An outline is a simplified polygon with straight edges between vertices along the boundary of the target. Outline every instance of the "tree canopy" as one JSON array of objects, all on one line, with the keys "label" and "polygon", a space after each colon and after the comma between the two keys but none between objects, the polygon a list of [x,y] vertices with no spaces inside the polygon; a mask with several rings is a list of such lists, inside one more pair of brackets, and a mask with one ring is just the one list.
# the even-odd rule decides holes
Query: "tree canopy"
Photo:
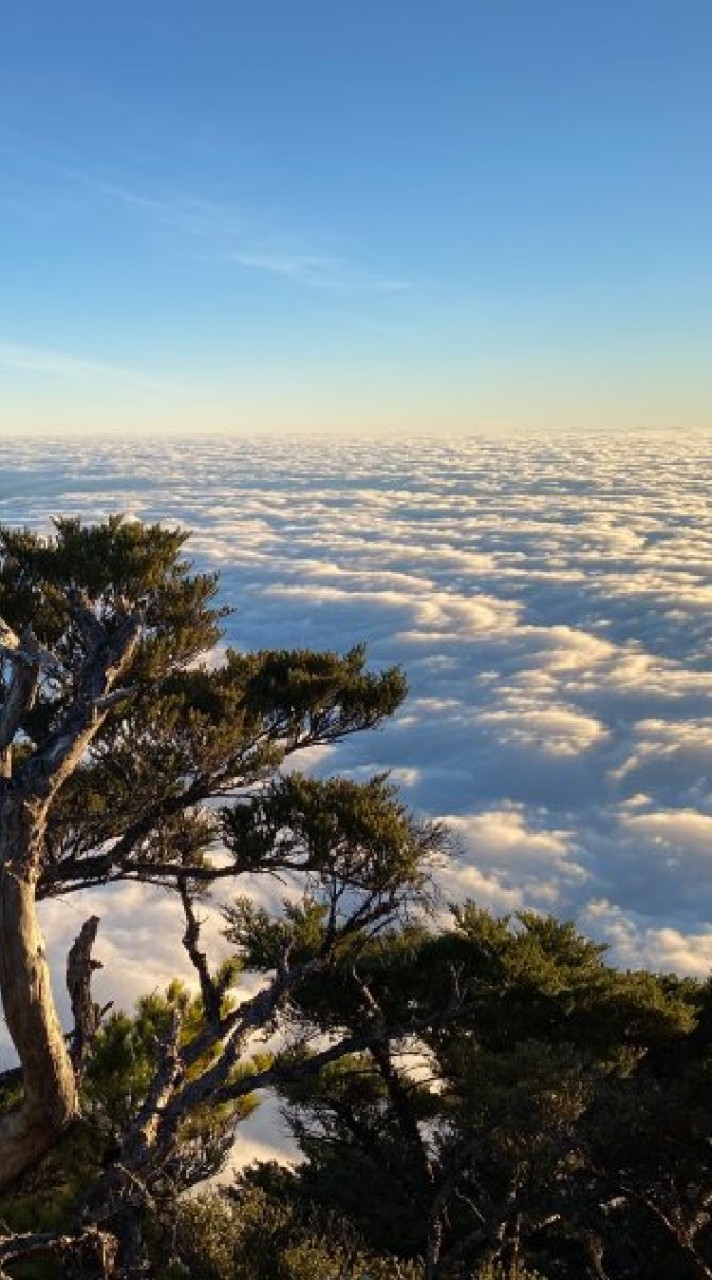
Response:
[{"label": "tree canopy", "polygon": [[[274,651],[213,657],[223,615],[215,577],[195,572],[184,555],[185,533],[114,517],[91,527],[72,519],[57,520],[50,535],[0,528],[0,996],[21,1067],[10,1075],[0,1126],[0,1190],[15,1188],[82,1127],[92,1108],[92,1083],[107,1035],[116,1049],[134,1034],[115,1020],[104,1029],[89,990],[98,920],[90,916],[69,954],[68,977],[75,1023],[67,1036],[59,1021],[36,911],[40,899],[132,880],[175,892],[184,913],[183,945],[195,969],[200,995],[197,1007],[174,994],[154,1015],[150,1041],[139,1056],[143,1065],[129,1094],[111,1108],[112,1152],[85,1191],[63,1240],[0,1240],[0,1261],[52,1249],[67,1257],[95,1250],[94,1273],[137,1275],[148,1265],[140,1217],[147,1206],[219,1165],[253,1087],[309,1071],[366,1041],[338,1036],[308,1063],[285,1065],[278,1055],[253,1055],[254,1035],[277,1029],[300,984],[331,968],[337,956],[406,914],[425,893],[428,864],[441,842],[440,832],[410,816],[382,777],[363,784],[280,775],[279,768],[294,753],[376,726],[399,706],[406,688],[401,671],[369,672],[359,646],[346,654]],[[213,973],[200,942],[200,915],[210,887],[264,875],[289,878],[293,912],[271,923],[241,903],[227,925],[234,958]],[[255,994],[241,1000],[232,994],[248,951],[257,947],[269,952],[270,966]],[[301,946],[299,936],[318,915],[319,945]]]},{"label": "tree canopy", "polygon": [[[19,1065],[0,1075],[0,1278],[263,1280],[688,1280],[712,1276],[711,1175],[712,988],[709,983],[617,969],[574,926],[532,913],[497,919],[470,902],[447,912],[433,893],[433,871],[449,850],[445,831],[408,811],[386,776],[320,779],[296,771],[298,753],[380,725],[406,696],[400,670],[370,671],[362,647],[347,652],[217,650],[223,616],[216,577],[195,572],[185,555],[186,533],[114,517],[94,526],[59,519],[49,534],[0,528],[0,997]],[[142,997],[134,1011],[98,1007],[90,984],[102,938],[91,890],[128,881],[174,896],[178,934],[195,979]],[[183,1195],[224,1168],[264,1089],[277,1097],[301,1155],[297,1166],[256,1163],[203,1194]],[[41,899],[83,894],[88,915],[66,958],[72,1025],[61,1027],[37,912]],[[218,913],[225,949],[221,963],[211,963],[202,932],[208,914]],[[259,894],[262,883],[284,885],[282,905],[270,911]]]}]

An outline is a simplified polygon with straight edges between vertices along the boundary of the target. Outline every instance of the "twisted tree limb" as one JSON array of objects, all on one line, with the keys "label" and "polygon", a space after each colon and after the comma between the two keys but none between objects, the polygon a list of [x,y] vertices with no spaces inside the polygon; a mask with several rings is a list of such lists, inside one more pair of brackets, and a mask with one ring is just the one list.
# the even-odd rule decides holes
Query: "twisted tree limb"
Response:
[{"label": "twisted tree limb", "polygon": [[79,1114],[75,1069],[57,1015],[37,912],[37,886],[44,860],[46,823],[51,802],[58,789],[75,768],[109,711],[100,704],[131,661],[141,630],[141,615],[132,613],[111,636],[97,619],[97,633],[79,675],[75,696],[55,731],[15,768],[12,755],[14,737],[37,692],[40,670],[36,643],[30,632],[11,657],[12,678],[0,715],[0,933],[0,991],[6,1022],[21,1063],[24,1095],[21,1105],[0,1119],[0,1190],[10,1185],[53,1145],[59,1135]]}]

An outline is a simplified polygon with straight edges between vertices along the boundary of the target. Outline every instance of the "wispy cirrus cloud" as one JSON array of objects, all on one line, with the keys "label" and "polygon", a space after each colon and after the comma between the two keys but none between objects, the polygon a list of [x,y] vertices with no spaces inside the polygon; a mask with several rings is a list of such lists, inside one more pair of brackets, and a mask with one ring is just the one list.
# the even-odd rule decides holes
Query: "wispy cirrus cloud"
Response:
[{"label": "wispy cirrus cloud", "polygon": [[246,234],[248,219],[237,207],[191,195],[177,193],[161,196],[103,180],[87,172],[81,172],[76,175],[83,185],[93,194],[114,205],[123,207],[141,217],[182,234],[207,240],[216,247],[223,247],[226,251],[233,242]]},{"label": "wispy cirrus cloud", "polygon": [[[214,200],[183,191],[158,192],[134,183],[113,179],[22,140],[0,127],[0,150],[20,164],[35,171],[47,171],[86,198],[98,201],[149,226],[156,226],[200,245],[206,256],[242,269],[278,277],[309,289],[377,296],[406,292],[414,286],[406,280],[370,269],[348,254],[323,252],[302,235],[298,236],[278,225],[273,215],[264,216],[235,202]],[[272,223],[272,229],[265,231],[265,221]]]},{"label": "wispy cirrus cloud", "polygon": [[411,286],[405,281],[383,277],[360,268],[340,258],[266,246],[243,249],[231,255],[231,260],[241,267],[280,276],[311,288],[338,291],[356,291],[374,294],[384,294],[406,292]]},{"label": "wispy cirrus cloud", "polygon": [[0,340],[0,367],[21,372],[33,373],[75,381],[98,381],[140,390],[166,393],[175,390],[175,385],[168,381],[136,369],[80,356],[61,351]]},{"label": "wispy cirrus cloud", "polygon": [[270,236],[255,233],[254,219],[234,206],[197,197],[177,194],[170,197],[159,197],[94,179],[84,174],[84,179],[100,196],[166,228],[202,242],[211,254],[237,267],[282,278],[312,289],[381,295],[405,292],[412,287],[409,282],[372,271],[345,256],[315,251],[296,236],[275,233]]}]

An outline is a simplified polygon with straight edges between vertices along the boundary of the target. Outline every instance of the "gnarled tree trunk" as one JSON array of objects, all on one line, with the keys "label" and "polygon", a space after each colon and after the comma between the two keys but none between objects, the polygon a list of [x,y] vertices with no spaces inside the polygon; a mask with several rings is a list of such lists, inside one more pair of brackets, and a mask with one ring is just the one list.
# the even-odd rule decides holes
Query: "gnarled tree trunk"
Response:
[{"label": "gnarled tree trunk", "polygon": [[33,705],[40,682],[41,648],[29,627],[19,639],[5,625],[2,635],[14,638],[13,646],[0,645],[13,673],[0,713],[0,994],[6,1022],[20,1060],[24,1097],[19,1106],[0,1119],[0,1190],[12,1183],[54,1145],[64,1129],[78,1114],[78,1095],[74,1067],[57,1015],[36,905],[36,891],[45,855],[44,843],[47,815],[57,791],[76,768],[118,695],[110,691],[130,661],[140,634],[141,616],[131,613],[110,638],[103,624],[93,614],[82,620],[88,637],[88,652],[78,680],[74,700],[56,729],[16,768],[13,761],[13,745],[25,712]]},{"label": "gnarled tree trunk", "polygon": [[14,791],[12,782],[1,779],[2,797],[0,804],[0,995],[8,1028],[20,1058],[24,1092],[23,1103],[0,1121],[0,1190],[11,1183],[51,1147],[63,1130],[77,1114],[78,1104],[74,1072],[55,1007],[36,904],[36,887],[44,829],[45,807]]}]

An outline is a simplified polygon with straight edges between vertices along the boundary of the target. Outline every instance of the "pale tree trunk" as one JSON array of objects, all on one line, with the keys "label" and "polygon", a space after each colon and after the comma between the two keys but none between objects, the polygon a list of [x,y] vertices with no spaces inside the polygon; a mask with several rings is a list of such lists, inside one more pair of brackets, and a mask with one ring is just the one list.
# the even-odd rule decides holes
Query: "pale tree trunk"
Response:
[{"label": "pale tree trunk", "polygon": [[74,1073],[54,1004],[44,944],[39,925],[35,894],[44,829],[44,809],[15,794],[5,781],[0,814],[0,991],[6,1022],[21,1062],[24,1096],[21,1106],[0,1120],[0,1190],[11,1183],[55,1143],[58,1136],[79,1112]]},{"label": "pale tree trunk", "polygon": [[11,650],[0,645],[14,672],[0,714],[0,995],[7,1025],[20,1060],[24,1100],[0,1120],[0,1191],[11,1184],[50,1149],[79,1112],[77,1084],[71,1056],[56,1012],[44,944],[37,914],[36,891],[43,864],[46,820],[52,801],[65,780],[73,773],[112,706],[126,694],[110,691],[132,658],[142,625],[139,614],[131,614],[110,638],[103,624],[92,616],[80,618],[87,635],[88,653],[80,674],[74,700],[53,734],[15,769],[12,748],[24,714],[36,699],[40,678],[39,646],[29,627]]}]

